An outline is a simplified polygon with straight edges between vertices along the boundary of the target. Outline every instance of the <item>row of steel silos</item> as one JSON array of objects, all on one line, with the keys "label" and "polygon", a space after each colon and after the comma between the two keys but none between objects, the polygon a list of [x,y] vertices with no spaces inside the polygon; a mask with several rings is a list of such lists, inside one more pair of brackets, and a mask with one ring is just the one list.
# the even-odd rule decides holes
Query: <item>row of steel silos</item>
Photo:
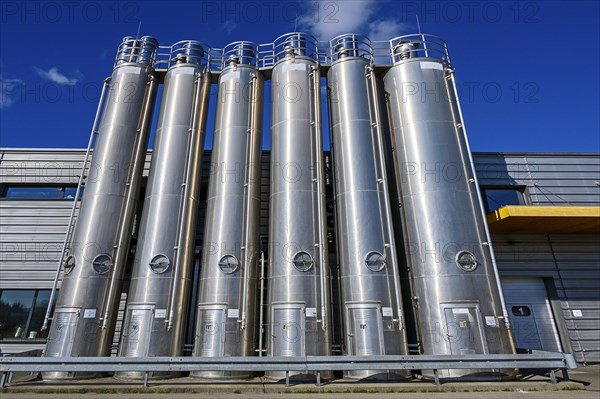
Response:
[{"label": "row of steel silos", "polygon": [[[390,65],[375,65],[370,41],[357,35],[344,35],[332,40],[325,63],[317,41],[308,35],[293,32],[272,42],[268,63],[260,59],[259,46],[239,41],[222,49],[211,164],[214,168],[208,187],[195,321],[187,321],[198,212],[201,163],[212,74],[206,63],[206,47],[191,40],[172,46],[165,76],[156,133],[118,355],[131,357],[182,356],[186,324],[194,323],[195,337],[192,356],[256,356],[258,337],[263,334],[267,356],[332,355],[332,316],[334,308],[342,315],[343,354],[360,356],[408,354],[408,331],[412,331],[424,354],[512,353],[511,335],[454,83],[454,75],[444,43],[424,35],[389,40]],[[91,164],[103,170],[116,169],[118,173],[105,173],[85,188],[76,227],[69,247],[45,356],[108,356],[117,315],[117,300],[124,272],[157,82],[153,62],[158,45],[153,38],[126,38],[119,48]],[[268,257],[264,321],[259,320],[258,280],[259,260],[260,165],[265,73],[271,80],[271,154]],[[336,234],[341,300],[333,304],[327,246],[320,73],[326,72],[334,178]],[[192,372],[194,378],[250,378],[251,372]],[[346,377],[358,379],[382,376],[371,370],[347,371]],[[46,379],[94,377],[89,374],[44,373]],[[442,377],[470,376],[475,371],[443,371]],[[143,372],[118,372],[116,378],[143,378]],[[271,379],[284,377],[280,372],[266,372]],[[440,166],[455,173],[450,175],[435,172]],[[152,378],[172,377],[172,373],[155,373]],[[406,378],[411,374],[398,372],[394,377]],[[511,375],[510,369],[494,372]]]}]

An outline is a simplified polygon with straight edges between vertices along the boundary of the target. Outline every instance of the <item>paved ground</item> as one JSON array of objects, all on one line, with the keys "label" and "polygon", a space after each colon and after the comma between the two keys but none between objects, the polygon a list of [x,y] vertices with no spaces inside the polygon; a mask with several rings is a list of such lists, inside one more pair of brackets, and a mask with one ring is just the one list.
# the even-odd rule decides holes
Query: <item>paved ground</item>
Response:
[{"label": "paved ground", "polygon": [[[546,392],[475,392],[465,393],[461,392],[447,393],[407,393],[401,394],[397,393],[335,394],[318,394],[319,397],[330,399],[360,399],[364,398],[385,399],[427,399],[431,398],[450,399],[518,399],[522,398],[533,399],[598,399],[598,393],[587,391],[557,391],[552,393]],[[95,399],[119,399],[123,398],[150,399],[162,399],[166,398],[181,399],[206,399],[210,398],[229,399],[263,399],[268,398],[303,399],[309,399],[318,396],[316,394],[254,394],[250,395],[229,393],[216,395],[208,394],[177,394],[168,396],[164,394],[53,394],[40,395],[22,394],[2,394],[2,398],[11,399],[21,398],[68,399],[90,398]]]},{"label": "paved ground", "polygon": [[600,399],[600,364],[583,367],[573,370],[569,372],[570,379],[574,382],[582,384],[587,391],[594,392],[596,393],[595,399]]},{"label": "paved ground", "polygon": [[138,384],[117,382],[111,378],[91,380],[78,383],[14,382],[0,394],[0,399],[74,399],[78,398],[111,399],[131,398],[142,399],[211,399],[266,398],[306,399],[318,396],[329,399],[388,398],[424,399],[433,397],[443,399],[473,399],[482,398],[517,399],[521,398],[536,399],[600,399],[600,365],[593,365],[570,371],[571,381],[554,385],[549,382],[547,377],[529,377],[521,381],[508,382],[446,383],[439,387],[427,382],[383,383],[379,384],[336,381],[326,384],[319,388],[312,384],[297,384],[286,388],[284,384],[276,383],[267,383],[258,378],[245,383],[200,383],[196,380],[184,378],[153,383],[146,391]]}]

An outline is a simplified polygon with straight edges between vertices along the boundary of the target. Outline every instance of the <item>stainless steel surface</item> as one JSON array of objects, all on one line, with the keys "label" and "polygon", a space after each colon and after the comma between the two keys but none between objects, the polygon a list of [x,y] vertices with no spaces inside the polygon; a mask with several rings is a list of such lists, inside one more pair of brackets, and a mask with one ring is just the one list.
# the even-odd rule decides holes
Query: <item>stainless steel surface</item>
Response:
[{"label": "stainless steel surface", "polygon": [[[134,204],[137,198],[153,105],[157,85],[152,76],[152,60],[157,44],[154,38],[145,37],[140,40],[130,40],[126,38],[120,48],[120,60],[113,71],[110,89],[93,155],[90,174],[87,180],[75,231],[69,252],[75,259],[75,266],[64,275],[49,335],[45,356],[54,357],[108,356],[117,313],[110,305],[114,305],[125,268],[125,256],[131,234]],[[95,375],[86,373],[45,372],[44,379],[88,378]],[[130,53],[129,62],[121,58]]]},{"label": "stainless steel surface", "polygon": [[[597,336],[599,315],[593,296],[599,289],[599,279],[589,279],[597,271],[597,262],[589,262],[599,257],[598,234],[552,234],[548,236],[535,234],[493,235],[494,248],[501,276],[538,275],[555,276],[552,280],[558,291],[558,302],[564,310],[554,314],[563,314],[569,330],[560,335],[568,342],[572,341],[575,355],[580,362],[598,362],[600,358]],[[7,198],[0,201],[0,245],[11,251],[3,253],[0,288],[5,290],[38,288],[44,290],[51,289],[57,262],[61,249],[56,243],[56,237],[63,237],[66,231],[72,204],[69,200],[60,201],[52,200]],[[565,204],[556,195],[574,205],[598,205],[598,196],[593,195],[600,157],[596,154],[540,153],[474,153],[478,177],[481,184],[503,186],[514,182],[528,192],[533,205]],[[0,179],[7,184],[36,184],[42,179],[49,179],[53,182],[67,185],[77,181],[85,155],[85,149],[5,149],[0,150],[2,161]],[[43,348],[47,342],[39,334],[34,344],[29,340],[0,342],[0,351],[5,354],[25,351],[31,346]],[[148,176],[151,154],[147,154],[144,176]],[[203,169],[208,170],[211,159],[207,156],[203,158]],[[268,191],[268,179],[263,179],[263,194]],[[573,316],[573,310],[582,310],[583,317]],[[38,249],[45,250],[41,257]],[[547,261],[555,258],[557,263]],[[266,217],[261,222],[266,225]]]},{"label": "stainless steel surface", "polygon": [[[408,352],[399,287],[398,265],[391,219],[379,113],[376,77],[368,59],[369,54],[360,49],[357,42],[362,39],[355,35],[344,35],[332,41],[332,47],[338,56],[328,73],[330,119],[335,170],[335,199],[337,218],[338,252],[342,301],[338,306],[343,307],[343,354],[348,355],[404,355]],[[345,372],[347,377],[356,379],[382,377],[380,370],[353,370]],[[410,373],[403,372],[402,376],[409,377]]]},{"label": "stainless steel surface", "polygon": [[[126,357],[163,356],[181,356],[183,352],[184,338],[188,312],[195,239],[196,218],[198,205],[200,162],[203,149],[210,83],[204,72],[205,68],[196,57],[188,56],[193,49],[203,50],[199,44],[188,43],[189,51],[184,48],[172,57],[178,61],[167,71],[157,128],[153,156],[133,267],[119,355]],[[122,379],[144,379],[144,373],[134,372],[119,372],[114,377]],[[150,378],[156,379],[176,376],[172,373],[151,373]]]},{"label": "stainless steel surface", "polygon": [[108,77],[104,82],[88,143],[85,154],[79,174],[77,186],[71,209],[69,220],[63,243],[61,252],[57,266],[49,300],[41,330],[43,331],[47,329],[50,321],[52,310],[54,307],[54,300],[56,293],[60,276],[62,271],[63,263],[65,261],[70,243],[74,232],[76,219],[76,212],[81,202],[79,199],[82,191],[82,187],[86,173],[89,169],[90,155],[98,133],[98,125],[105,101],[105,97],[110,80]]},{"label": "stainless steel surface", "polygon": [[[147,92],[139,124],[141,133],[135,138],[133,162],[130,167],[124,202],[119,219],[121,223],[118,230],[116,245],[114,247],[112,259],[114,265],[109,284],[108,291],[103,304],[104,314],[102,318],[102,329],[108,328],[109,324],[115,322],[119,304],[121,284],[129,255],[129,245],[132,232],[135,213],[141,185],[141,178],[145,161],[149,134],[158,82],[154,76],[150,76]],[[115,270],[122,270],[116,274]]]},{"label": "stainless steel surface", "polygon": [[[480,203],[476,180],[470,161],[470,156],[453,82],[453,71],[449,63],[440,58],[425,57],[415,50],[409,58],[399,57],[383,79],[388,98],[394,147],[395,171],[401,194],[405,243],[414,289],[414,305],[420,321],[420,338],[424,354],[463,354],[472,353],[495,354],[512,353],[511,336],[503,311],[502,300]],[[482,370],[445,370],[440,377],[472,377]],[[489,370],[512,377],[514,370]]]},{"label": "stainless steel surface", "polygon": [[[256,68],[254,45],[245,42],[226,47],[225,52],[228,65],[220,75],[209,188],[207,198],[207,207],[198,296],[193,356],[213,357],[226,356],[254,356],[256,350],[257,328],[257,275],[260,257],[259,229],[260,195],[260,163],[262,138],[263,78]],[[215,379],[247,378],[253,376],[251,371],[195,371],[191,377]]]},{"label": "stainless steel surface", "polygon": [[[317,65],[306,44],[313,39],[305,35],[293,34],[280,38],[282,51],[272,73],[272,132],[269,252],[266,347],[268,356],[286,356],[329,355],[331,351],[331,333],[328,327],[328,318],[330,314],[330,301],[326,242],[323,237],[325,229],[324,208],[322,141],[319,110],[320,106],[319,73]],[[276,379],[283,378],[284,374],[280,372],[269,372],[266,377]]]},{"label": "stainless steel surface", "polygon": [[[456,101],[455,106],[455,111],[457,112],[459,124],[456,124],[462,134],[462,139],[466,148],[472,179],[468,181],[473,184],[473,189],[476,195],[477,203],[483,227],[485,240],[484,245],[487,246],[499,298],[502,312],[502,320],[507,331],[508,342],[512,354],[516,352],[516,347],[511,329],[511,325],[506,305],[495,255],[490,231],[486,218],[486,211],[484,205],[472,154],[465,126],[456,83],[453,70],[449,77],[449,87]],[[456,258],[457,263],[460,263],[458,259],[460,252]]]},{"label": "stainless steel surface", "polygon": [[[452,353],[501,351],[510,347],[510,333],[490,237],[484,220],[482,205],[445,42],[428,43],[427,34],[389,41],[388,57],[396,62],[386,77],[386,86],[391,92],[391,112],[396,148],[396,173],[402,187],[405,230],[417,296],[415,302],[422,319],[439,324],[423,326],[422,335]],[[322,163],[320,157],[319,71],[331,70],[331,74],[345,74],[343,65],[360,54],[346,38],[332,47],[347,57],[346,61],[319,51],[319,45],[306,35],[294,34],[275,42],[270,58],[275,64],[262,63],[265,77],[273,71],[274,106],[274,152],[271,216],[270,258],[269,330],[267,346],[287,355],[301,354],[322,345],[316,332],[329,336],[329,289],[324,235]],[[121,69],[121,84],[111,88],[110,113],[122,106],[116,119],[103,118],[102,133],[110,133],[111,144],[97,147],[95,159],[103,159],[101,174],[94,163],[83,203],[99,209],[93,217],[84,209],[78,220],[91,224],[77,227],[73,236],[89,246],[78,251],[90,260],[76,261],[72,273],[66,275],[63,287],[68,300],[60,300],[55,322],[61,326],[60,332],[52,330],[48,354],[82,352],[82,342],[92,342],[83,352],[105,347],[112,333],[131,226],[147,129],[151,114],[153,89],[166,71],[154,74],[151,66],[156,40],[126,38],[118,53],[113,79]],[[506,181],[527,186],[533,204],[592,204],[597,158],[580,164],[572,187],[564,187],[556,170],[543,171],[545,179],[540,171],[554,156],[498,155],[515,162],[493,165],[499,176],[484,176],[484,182]],[[186,289],[177,289],[177,281],[185,282],[186,269],[175,266],[191,256],[195,198],[184,193],[178,218],[188,221],[178,225],[173,255],[158,254],[147,263],[159,268],[168,258],[172,284],[168,287],[165,323],[167,331],[184,323],[178,316]],[[562,297],[586,299],[597,286],[589,281],[589,268],[573,271],[560,254],[568,254],[570,246],[593,240],[548,236],[549,254],[555,255],[553,274],[567,267],[569,274],[556,278]],[[44,265],[23,273],[14,259],[28,251],[19,250],[6,256],[0,288],[30,288],[33,280],[51,284],[51,271]],[[384,310],[375,302],[349,302],[346,327],[363,330],[364,320],[385,324]],[[586,330],[597,315],[585,313],[585,320],[571,319],[571,307],[586,307],[590,302],[563,303],[571,331],[576,332],[578,344],[589,345],[589,335],[597,330]],[[389,231],[388,203],[380,198],[376,207],[381,213],[368,222],[379,220],[384,244],[384,260],[395,259],[393,243],[385,238]],[[352,333],[356,351],[387,350],[386,334],[363,334],[361,341]],[[2,209],[22,207],[54,214],[68,210],[65,205],[49,205],[44,202],[1,201]],[[149,338],[155,311],[144,303],[132,304],[130,318],[136,317]],[[372,160],[381,158],[381,133],[378,112],[371,112]],[[239,265],[250,262],[249,224],[244,216],[243,236],[240,245]],[[379,110],[373,75],[367,65],[365,84],[371,110]],[[151,83],[142,98],[135,92],[134,68],[141,68]],[[127,353],[143,352],[148,339],[126,335]],[[4,224],[27,212],[19,208],[2,218],[2,240],[24,233],[15,229],[6,234]],[[387,288],[391,306],[400,309],[396,276],[392,272]],[[377,191],[387,198],[385,171],[381,162],[376,165]],[[254,299],[248,289],[240,289],[238,310],[247,308]],[[231,54],[240,64],[253,56],[247,46]],[[185,169],[188,182],[200,169],[198,158],[185,154],[186,163],[194,158],[199,164]],[[597,357],[597,347],[578,348],[583,360]],[[370,266],[385,266],[376,252],[361,261]],[[239,311],[237,319],[240,330],[247,329],[248,312]],[[140,130],[135,140],[121,133],[135,123]],[[117,193],[104,189],[116,177],[124,189]],[[212,320],[227,314],[228,304],[218,303]],[[351,121],[362,121],[360,113],[341,108]],[[359,167],[348,181],[360,180],[368,171]],[[363,94],[343,96],[349,104],[360,103]],[[241,281],[251,281],[250,267],[241,268]],[[49,236],[49,228],[28,234],[28,238]],[[191,61],[204,55],[194,51],[181,54]],[[252,197],[246,194],[243,214],[252,207]],[[338,221],[349,225],[356,222],[343,214]],[[56,256],[77,255],[76,247],[60,255],[60,247]],[[361,230],[340,227],[341,232],[359,234]],[[303,238],[301,243],[285,241],[296,234]],[[102,191],[94,187],[94,180],[104,181]],[[554,242],[567,247],[560,252],[553,249]],[[514,262],[505,260],[508,270],[516,269]],[[376,71],[383,72],[389,67],[378,63]],[[359,154],[352,167],[366,159]],[[79,299],[82,292],[89,292],[91,298]],[[225,340],[213,343],[226,350]],[[55,374],[55,378],[70,378],[74,375]],[[543,159],[538,166],[529,161],[534,158]],[[78,274],[82,267],[97,269]],[[221,266],[232,267],[231,258]],[[182,190],[193,191],[186,182]],[[352,129],[360,130],[359,124],[353,122]],[[336,182],[344,190],[348,190],[340,180]],[[304,167],[308,153],[310,167]],[[323,59],[328,65],[316,65]],[[508,170],[517,163],[517,170]]]},{"label": "stainless steel surface", "polygon": [[[194,261],[196,242],[197,213],[200,191],[201,165],[208,112],[208,105],[211,87],[211,81],[208,67],[204,67],[203,75],[196,73],[196,79],[194,83],[195,92],[193,97],[191,119],[188,131],[189,135],[184,167],[184,178],[178,218],[179,222],[175,243],[174,254],[175,269],[169,295],[167,329],[171,331],[177,323],[178,334],[182,334],[187,322],[187,317],[183,316],[183,320],[175,320],[176,315],[179,319],[183,311],[187,315],[191,268]],[[202,63],[202,57],[204,50],[201,43],[185,41],[181,50],[177,50],[175,57],[177,64],[190,63]],[[180,336],[178,346],[183,344],[183,336]]]},{"label": "stainless steel surface", "polygon": [[[474,153],[476,171],[482,187],[517,184],[534,206],[569,205],[600,206],[597,186],[600,158],[597,153]],[[61,247],[56,245],[56,237],[64,237],[72,205],[70,201],[8,198],[0,201],[0,244],[9,249],[3,256],[0,289],[51,289]],[[600,284],[589,278],[596,265],[585,260],[598,256],[597,235],[550,234],[557,263],[547,262],[553,256],[546,235],[493,235],[495,250],[501,275],[512,275],[524,273],[554,275],[560,298],[578,298],[575,302],[563,301],[564,310],[578,309],[578,302],[584,308],[593,308],[592,299]],[[0,179],[7,185],[18,184],[27,185],[51,180],[53,184],[72,184],[77,182],[86,149],[1,148],[0,153],[2,160]],[[569,318],[569,327],[578,355],[591,359],[600,359],[600,347],[590,345],[596,331],[589,330],[583,325],[597,323],[600,313],[591,313],[583,320]],[[209,169],[210,157],[203,157],[203,168]],[[151,153],[147,157],[144,176],[148,175]],[[263,178],[263,193],[268,192],[268,180]],[[515,255],[515,245],[519,254],[529,252],[529,257]],[[579,262],[580,266],[576,271],[572,269],[573,262]],[[518,237],[518,243],[511,243],[510,236]],[[44,249],[44,256],[39,255],[35,248]],[[560,269],[561,279],[556,273],[556,266]],[[389,169],[388,179],[393,175],[393,169]],[[3,351],[8,345],[0,343]],[[261,222],[267,225],[265,216]]]}]

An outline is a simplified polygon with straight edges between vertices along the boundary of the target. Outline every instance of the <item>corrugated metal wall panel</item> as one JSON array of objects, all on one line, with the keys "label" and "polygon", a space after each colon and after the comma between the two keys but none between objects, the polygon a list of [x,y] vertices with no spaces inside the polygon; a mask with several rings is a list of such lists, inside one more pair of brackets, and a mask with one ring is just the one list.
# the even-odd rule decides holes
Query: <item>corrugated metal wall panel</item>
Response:
[{"label": "corrugated metal wall panel", "polygon": [[[599,247],[600,237],[592,235],[549,235],[558,268],[561,272],[561,284],[564,289],[564,298],[561,298],[566,322],[572,326],[570,333],[572,342],[576,344],[580,351],[577,355],[578,361],[593,362],[600,362],[600,251]],[[582,316],[578,316],[576,311],[580,311]]]},{"label": "corrugated metal wall panel", "polygon": [[123,290],[121,294],[118,311],[117,321],[113,338],[113,342],[111,352],[111,356],[116,356],[118,353],[118,349],[122,331],[127,298],[128,288],[129,290],[129,284],[125,281],[123,285]]},{"label": "corrugated metal wall panel", "polygon": [[0,356],[21,353],[34,350],[44,350],[46,346],[45,341],[39,342],[30,342],[24,341],[20,342],[14,341],[8,341],[4,342],[0,339]]},{"label": "corrugated metal wall panel", "polygon": [[[502,276],[532,276],[553,278],[563,309],[563,314],[578,362],[600,362],[600,246],[600,236],[596,235],[498,235],[493,237],[493,241],[499,269]],[[574,310],[581,311],[582,317],[575,316]]]},{"label": "corrugated metal wall panel", "polygon": [[571,205],[575,206],[600,205],[600,156],[596,154],[562,154],[508,153],[473,153],[480,186],[525,186],[532,205],[550,206],[555,205]]},{"label": "corrugated metal wall panel", "polygon": [[28,200],[17,200],[1,199],[0,204],[0,288],[38,288],[42,289],[51,288],[66,229],[73,202],[69,200],[50,200],[46,201]]},{"label": "corrugated metal wall panel", "polygon": [[[269,216],[270,210],[269,206],[270,194],[270,153],[263,153],[261,161],[261,194],[260,217],[260,230],[259,234],[262,236],[268,236],[269,226]],[[265,252],[268,248],[264,248]]]},{"label": "corrugated metal wall panel", "polygon": [[3,151],[0,166],[0,183],[13,183],[58,184],[58,183],[69,184],[76,184],[78,180],[78,176],[82,165],[83,156],[86,151],[78,150],[37,150],[33,152],[30,150],[25,149],[23,150],[11,150]]},{"label": "corrugated metal wall panel", "polygon": [[[48,289],[52,286],[73,203],[69,200],[53,199],[46,200],[12,199],[0,198],[0,289],[11,288],[27,289],[31,288]],[[48,185],[59,184],[76,185],[86,150],[59,149],[55,150],[3,149],[0,153],[0,192],[3,185],[16,183]],[[151,157],[148,153],[145,164],[144,176],[148,175]]]}]

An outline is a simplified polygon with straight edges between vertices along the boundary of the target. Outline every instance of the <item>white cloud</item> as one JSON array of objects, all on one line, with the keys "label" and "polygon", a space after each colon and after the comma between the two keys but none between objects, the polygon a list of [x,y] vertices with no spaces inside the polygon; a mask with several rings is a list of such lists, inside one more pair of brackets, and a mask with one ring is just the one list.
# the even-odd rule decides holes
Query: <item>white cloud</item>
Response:
[{"label": "white cloud", "polygon": [[100,52],[99,56],[99,60],[102,61],[106,60],[107,56],[109,52],[109,50],[108,49],[104,49]]},{"label": "white cloud", "polygon": [[368,21],[374,10],[375,0],[350,0],[340,1],[320,0],[318,1],[308,1],[305,3],[307,8],[306,12],[302,15],[298,17],[298,26],[299,30],[307,31],[313,34],[320,40],[329,40],[338,35],[346,33],[359,33]]},{"label": "white cloud", "polygon": [[74,72],[72,77],[69,77],[64,74],[60,73],[56,67],[53,67],[46,71],[40,68],[35,68],[38,75],[44,79],[49,80],[59,85],[65,85],[72,86],[78,83],[79,79],[80,73]]},{"label": "white cloud", "polygon": [[15,91],[18,87],[22,87],[26,84],[21,79],[17,79],[3,78],[0,74],[0,109],[8,108],[13,105],[17,93]]},{"label": "white cloud", "polygon": [[402,22],[392,19],[376,19],[376,12],[382,10],[381,1],[373,0],[317,0],[306,0],[305,4],[306,10],[304,14],[298,17],[298,30],[310,32],[320,40],[330,40],[339,34],[352,33],[362,34],[373,40],[387,40],[407,33],[412,28],[411,24]]},{"label": "white cloud", "polygon": [[226,20],[222,25],[222,29],[224,29],[227,33],[228,35],[232,33],[232,32],[237,26],[237,24],[231,20]]},{"label": "white cloud", "polygon": [[376,20],[369,23],[367,37],[373,41],[384,40],[389,40],[396,37],[406,34],[412,29],[412,25],[408,23],[400,22],[390,19],[385,20]]}]

